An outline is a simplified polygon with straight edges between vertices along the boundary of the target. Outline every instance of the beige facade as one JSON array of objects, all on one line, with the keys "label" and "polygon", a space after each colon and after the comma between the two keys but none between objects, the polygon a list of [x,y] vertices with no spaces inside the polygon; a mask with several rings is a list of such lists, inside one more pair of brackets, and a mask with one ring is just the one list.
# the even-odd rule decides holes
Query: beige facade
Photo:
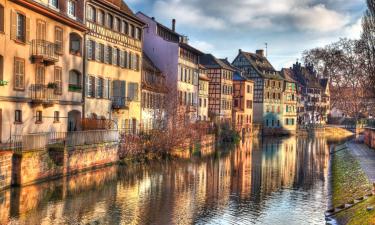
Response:
[{"label": "beige facade", "polygon": [[209,80],[210,80],[207,75],[207,70],[204,66],[200,66],[199,73],[199,81],[198,100],[198,120],[201,121],[209,121],[208,111],[209,91],[208,92],[209,84]]},{"label": "beige facade", "polygon": [[285,83],[285,88],[283,94],[283,120],[284,118],[283,125],[283,130],[288,134],[295,134],[297,129],[297,96],[296,83],[291,81],[286,80]]},{"label": "beige facade", "polygon": [[242,136],[248,136],[252,134],[253,116],[253,99],[254,83],[252,80],[248,80],[237,74],[235,74],[233,81],[233,119],[232,117],[233,126],[237,132],[241,133]]},{"label": "beige facade", "polygon": [[89,33],[86,37],[86,57],[87,61],[85,71],[85,95],[84,116],[88,118],[109,120],[115,123],[119,129],[134,133],[138,130],[141,120],[141,74],[142,52],[142,34],[143,24],[130,10],[123,1],[102,1],[92,0],[86,2],[85,6],[86,10],[85,23],[89,29]]},{"label": "beige facade", "polygon": [[[71,10],[67,10],[67,3],[63,1],[54,6],[47,1],[7,0],[0,0],[1,13],[0,14],[0,124],[0,142],[7,143],[16,135],[52,131],[63,132],[82,129],[79,124],[82,108],[82,96],[81,92],[83,63],[82,52],[82,43],[85,27],[79,21],[82,16],[78,8],[83,6],[83,1],[75,1]],[[76,81],[76,86],[72,89],[70,85],[72,81]]]}]

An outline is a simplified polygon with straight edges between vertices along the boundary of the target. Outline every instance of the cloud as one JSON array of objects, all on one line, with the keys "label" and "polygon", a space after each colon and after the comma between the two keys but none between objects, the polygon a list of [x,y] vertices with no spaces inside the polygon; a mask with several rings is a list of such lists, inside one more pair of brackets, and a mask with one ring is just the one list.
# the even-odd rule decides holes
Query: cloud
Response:
[{"label": "cloud", "polygon": [[194,40],[190,42],[190,46],[191,45],[203,52],[211,52],[215,49],[213,44],[210,43],[205,41]]},{"label": "cloud", "polygon": [[348,13],[341,11],[336,11],[335,8],[339,3],[344,4],[341,0],[329,0],[329,4],[314,0],[233,0],[229,1],[225,0],[159,0],[154,3],[153,12],[159,17],[165,19],[176,18],[180,24],[198,29],[229,30],[235,27],[247,30],[275,29],[276,31],[289,30],[294,30],[326,32],[342,29],[350,20]]}]

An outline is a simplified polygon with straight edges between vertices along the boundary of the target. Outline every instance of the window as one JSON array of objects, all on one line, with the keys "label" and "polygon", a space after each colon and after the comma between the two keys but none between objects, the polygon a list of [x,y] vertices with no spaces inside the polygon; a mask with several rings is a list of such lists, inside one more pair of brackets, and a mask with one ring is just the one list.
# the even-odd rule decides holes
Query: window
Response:
[{"label": "window", "polygon": [[111,46],[107,46],[106,51],[105,62],[109,64],[112,64],[112,48]]},{"label": "window", "polygon": [[22,123],[22,111],[20,110],[15,110],[15,123]]},{"label": "window", "polygon": [[45,82],[45,66],[42,64],[36,64],[36,69],[35,80],[35,84],[40,86],[44,86]]},{"label": "window", "polygon": [[4,32],[4,23],[5,25],[4,20],[4,15],[5,17],[4,12],[4,8],[1,4],[0,7],[0,32]]},{"label": "window", "polygon": [[56,123],[60,122],[60,116],[59,111],[54,111],[54,123]]},{"label": "window", "polygon": [[11,11],[11,39],[19,42],[23,42],[23,43],[27,42],[29,38],[30,28],[30,20],[23,14],[19,12]]},{"label": "window", "polygon": [[97,23],[100,25],[104,25],[105,20],[104,13],[102,10],[98,10],[97,17]]},{"label": "window", "polygon": [[140,28],[136,28],[136,38],[139,40],[141,40],[142,34],[142,30]]},{"label": "window", "polygon": [[118,49],[117,48],[113,48],[112,60],[112,64],[114,65],[118,65]]},{"label": "window", "polygon": [[54,82],[56,85],[55,94],[60,95],[62,94],[62,68],[60,67],[55,67],[54,78]]},{"label": "window", "polygon": [[69,91],[81,91],[82,87],[81,86],[81,74],[74,70],[70,70],[72,71],[69,71]]},{"label": "window", "polygon": [[15,58],[14,67],[14,89],[19,90],[24,90],[24,86],[25,64],[25,59]]},{"label": "window", "polygon": [[68,15],[75,18],[76,16],[76,1],[72,0],[68,0],[67,9]]},{"label": "window", "polygon": [[252,101],[251,100],[247,100],[246,103],[246,107],[249,109],[253,108],[252,107]]},{"label": "window", "polygon": [[105,48],[104,44],[99,44],[98,56],[97,56],[100,62],[104,62],[104,56]]},{"label": "window", "polygon": [[62,28],[58,27],[55,27],[55,52],[58,54],[62,54],[63,52],[63,32]]},{"label": "window", "polygon": [[127,35],[128,35],[129,25],[126,21],[123,21],[122,24],[122,33],[126,34]]},{"label": "window", "polygon": [[130,33],[131,37],[135,38],[135,26],[134,25],[130,25]]},{"label": "window", "polygon": [[107,14],[106,25],[107,27],[112,29],[113,27],[113,16],[111,14]]},{"label": "window", "polygon": [[36,117],[35,115],[36,121],[36,123],[42,123],[43,119],[42,111],[36,111]]},{"label": "window", "polygon": [[91,40],[89,40],[87,46],[87,56],[89,60],[94,60],[95,58],[95,50],[96,48],[95,41]]},{"label": "window", "polygon": [[75,33],[71,33],[70,36],[70,53],[76,55],[81,55],[81,37],[79,35]]},{"label": "window", "polygon": [[247,93],[251,93],[251,86],[249,85],[247,85]]},{"label": "window", "polygon": [[114,23],[114,29],[119,32],[121,31],[121,20],[117,17],[116,16]]},{"label": "window", "polygon": [[87,20],[94,22],[96,21],[96,10],[93,6],[89,5],[87,9]]},{"label": "window", "polygon": [[103,93],[104,85],[104,79],[102,78],[98,78],[97,81],[98,81],[97,84],[97,97],[99,98],[103,98],[104,94],[103,95],[104,91]]},{"label": "window", "polygon": [[140,70],[140,57],[137,53],[136,57],[135,66],[135,70],[138,71]]},{"label": "window", "polygon": [[58,5],[59,1],[58,3],[58,0],[49,0],[49,5],[57,9],[59,8]]},{"label": "window", "polygon": [[138,83],[134,83],[130,82],[128,85],[128,98],[132,101],[137,101],[138,99]]},{"label": "window", "polygon": [[90,97],[95,97],[95,77],[91,76],[88,79],[88,83],[87,87],[88,85],[87,96]]}]

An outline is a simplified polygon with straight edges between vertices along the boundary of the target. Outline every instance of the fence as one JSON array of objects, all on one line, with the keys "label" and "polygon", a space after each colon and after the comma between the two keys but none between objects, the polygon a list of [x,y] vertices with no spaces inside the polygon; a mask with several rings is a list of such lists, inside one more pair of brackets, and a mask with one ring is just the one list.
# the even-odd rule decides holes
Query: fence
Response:
[{"label": "fence", "polygon": [[64,146],[70,147],[97,144],[115,142],[119,142],[119,134],[117,130],[101,130],[99,131],[90,131],[68,132],[60,132],[42,133],[23,135],[19,135],[13,136],[12,140],[4,148],[12,149],[16,151],[23,151],[32,150],[43,149],[50,145],[56,144],[60,144]]}]

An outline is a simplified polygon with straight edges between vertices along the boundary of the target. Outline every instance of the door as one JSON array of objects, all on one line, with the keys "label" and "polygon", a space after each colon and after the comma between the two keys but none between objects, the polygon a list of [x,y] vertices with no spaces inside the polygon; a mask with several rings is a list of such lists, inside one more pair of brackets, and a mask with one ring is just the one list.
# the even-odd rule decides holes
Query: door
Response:
[{"label": "door", "polygon": [[41,20],[37,20],[37,30],[36,34],[37,40],[46,40],[46,22]]}]

